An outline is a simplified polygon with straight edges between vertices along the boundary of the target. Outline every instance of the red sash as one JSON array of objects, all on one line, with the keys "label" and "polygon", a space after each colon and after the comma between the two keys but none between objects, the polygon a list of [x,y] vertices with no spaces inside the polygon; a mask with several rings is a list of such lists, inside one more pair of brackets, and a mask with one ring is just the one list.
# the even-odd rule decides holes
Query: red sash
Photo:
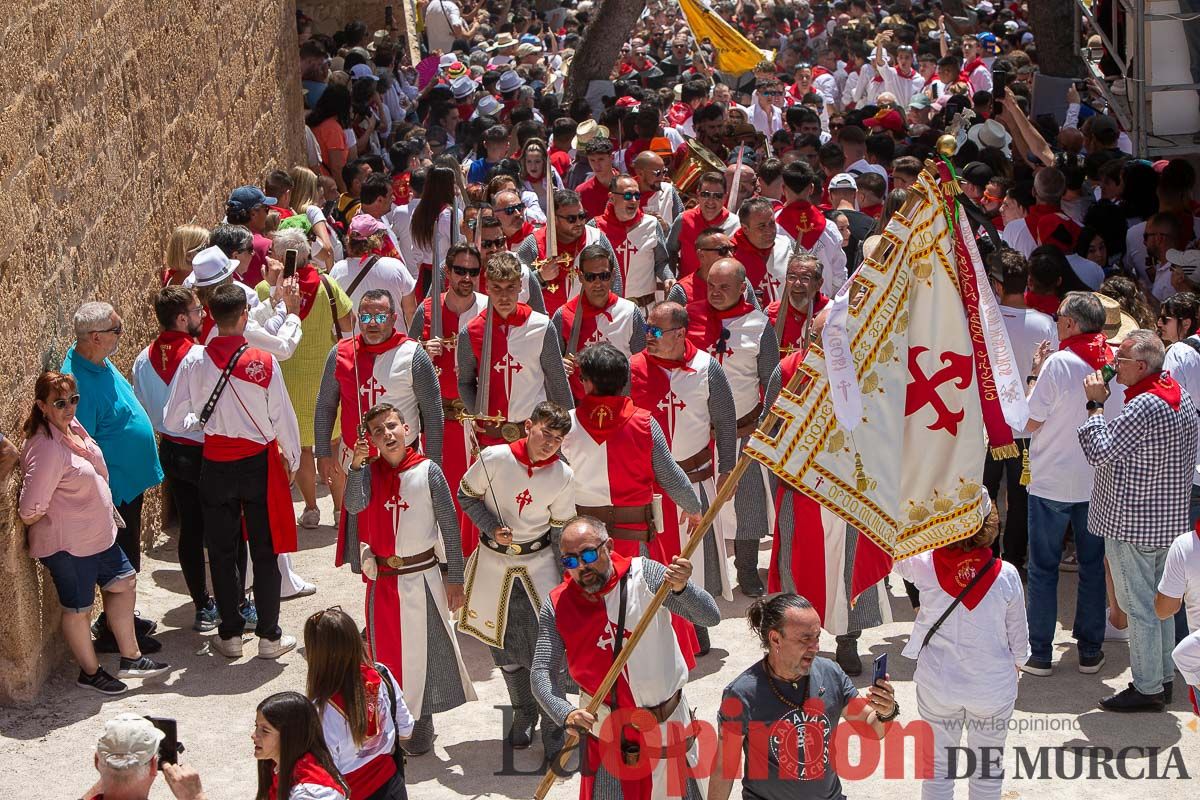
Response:
[{"label": "red sash", "polygon": [[150,345],[148,355],[151,366],[164,384],[170,384],[183,358],[195,343],[191,336],[181,331],[163,331]]},{"label": "red sash", "polygon": [[[990,547],[980,547],[967,552],[951,545],[935,549],[931,555],[937,579],[942,589],[952,597],[957,597],[976,575],[992,558],[993,554]],[[962,599],[962,604],[969,610],[973,610],[983,598],[1001,572],[1002,562],[997,558],[987,573]]]},{"label": "red sash", "polygon": [[314,306],[318,291],[321,285],[321,276],[317,269],[309,263],[297,270],[296,275],[299,284],[300,296],[300,305],[298,316],[303,321],[312,310]]},{"label": "red sash", "polygon": [[1059,351],[1069,349],[1087,363],[1092,369],[1098,370],[1115,361],[1111,348],[1102,332],[1093,333],[1079,334],[1066,338],[1060,342]]},{"label": "red sash", "polygon": [[384,393],[384,389],[374,378],[374,365],[378,356],[396,348],[410,338],[401,331],[394,331],[391,337],[375,345],[365,342],[361,333],[351,339],[342,339],[336,344],[337,353],[335,357],[335,377],[339,386],[341,402],[341,435],[343,442],[351,448],[358,438],[357,429],[362,416]]},{"label": "red sash", "polygon": [[1166,402],[1174,411],[1178,411],[1180,407],[1182,394],[1180,385],[1172,378],[1168,372],[1161,372],[1154,375],[1149,375],[1125,390],[1124,395],[1126,404],[1141,394],[1148,393],[1158,397]]},{"label": "red sash", "polygon": [[683,278],[695,272],[699,267],[699,258],[695,247],[697,238],[702,231],[710,227],[723,227],[731,212],[726,208],[722,207],[716,218],[712,220],[706,220],[698,206],[681,213],[679,220],[679,233],[678,238],[679,252],[679,277]]},{"label": "red sash", "polygon": [[[807,320],[807,310],[796,309],[785,297],[768,305],[765,311],[772,326],[776,324],[781,307],[786,306],[784,326],[780,340],[780,349],[782,354],[789,354],[795,351],[806,349],[801,347],[804,327]],[[819,291],[813,302],[813,313],[815,317],[828,303],[830,299]]]},{"label": "red sash", "polygon": [[486,310],[468,323],[467,332],[480,372],[487,371],[489,383],[489,407],[480,411],[485,415],[507,418],[509,402],[503,370],[486,369],[487,365],[481,365],[484,332],[488,312],[493,314],[491,357],[493,364],[504,361],[508,353],[508,335],[511,328],[519,327],[527,322],[532,312],[528,305],[518,303],[516,307],[507,319],[501,319],[494,311]]},{"label": "red sash", "polygon": [[629,259],[632,254],[629,248],[625,247],[630,231],[640,223],[646,214],[639,208],[631,220],[622,221],[617,218],[613,206],[609,204],[602,215],[596,220],[597,226],[602,233],[606,236],[617,256],[618,266],[621,270],[622,286],[628,286]]},{"label": "red sash", "polygon": [[777,215],[775,221],[794,239],[798,239],[804,248],[811,250],[824,232],[827,220],[818,208],[808,201],[800,200],[784,205]]},{"label": "red sash", "polygon": [[768,273],[767,264],[773,253],[774,245],[766,249],[761,249],[752,244],[746,234],[744,228],[740,228],[732,235],[731,240],[735,247],[734,257],[745,267],[747,277],[759,298],[761,303],[766,296],[766,291],[770,282],[779,283]]}]

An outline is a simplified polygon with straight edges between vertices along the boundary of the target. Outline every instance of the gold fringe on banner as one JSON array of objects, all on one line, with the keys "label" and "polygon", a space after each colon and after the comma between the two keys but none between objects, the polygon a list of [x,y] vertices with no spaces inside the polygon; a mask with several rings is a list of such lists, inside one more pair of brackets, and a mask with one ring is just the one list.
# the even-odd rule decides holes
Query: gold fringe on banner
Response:
[{"label": "gold fringe on banner", "polygon": [[990,452],[993,459],[999,460],[1018,457],[1021,453],[1019,446],[1014,443],[994,448],[991,448]]}]

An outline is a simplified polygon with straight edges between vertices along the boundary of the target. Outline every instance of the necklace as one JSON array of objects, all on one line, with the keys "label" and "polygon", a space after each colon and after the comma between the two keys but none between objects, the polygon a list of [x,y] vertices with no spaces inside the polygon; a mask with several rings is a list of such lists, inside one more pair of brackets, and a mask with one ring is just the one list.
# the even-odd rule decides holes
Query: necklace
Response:
[{"label": "necklace", "polygon": [[[769,664],[768,658],[764,655],[763,664],[768,684],[775,695],[780,702],[795,709],[802,709],[802,703],[797,703],[784,696],[777,686]],[[792,687],[800,691],[802,697],[807,697],[808,675],[802,677],[797,681],[788,681]]]}]

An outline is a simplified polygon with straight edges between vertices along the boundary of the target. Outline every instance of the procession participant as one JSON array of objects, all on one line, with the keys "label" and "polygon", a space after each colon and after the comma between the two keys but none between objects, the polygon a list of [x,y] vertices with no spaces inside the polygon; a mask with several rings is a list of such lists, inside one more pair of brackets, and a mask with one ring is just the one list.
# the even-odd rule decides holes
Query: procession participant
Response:
[{"label": "procession participant", "polygon": [[641,194],[639,202],[641,208],[661,222],[666,231],[683,211],[683,202],[678,192],[672,184],[663,180],[668,176],[668,171],[661,156],[651,150],[644,150],[635,157],[631,166],[631,174],[635,177]]},{"label": "procession participant", "polygon": [[[483,265],[487,263],[493,256],[503,252],[512,252],[503,235],[500,220],[494,216],[486,215],[482,219],[478,239],[472,234],[471,241],[477,241]],[[535,312],[546,313],[542,287],[534,272],[529,266],[521,264],[521,282],[518,302],[528,304]],[[478,291],[486,293],[486,273],[480,273]]]},{"label": "procession participant", "polygon": [[819,184],[817,176],[804,161],[795,161],[785,166],[782,173],[785,205],[776,214],[776,223],[804,249],[817,255],[824,267],[824,278],[822,288],[825,294],[832,297],[847,279],[846,257],[842,247],[841,237],[835,225],[828,225],[825,217],[811,201],[813,193]]},{"label": "procession participant", "polygon": [[[481,444],[488,445],[514,441],[521,436],[522,425],[536,404],[547,399],[568,409],[572,403],[557,335],[546,316],[517,301],[520,281],[520,262],[511,253],[500,253],[487,263],[489,305],[483,312],[470,321],[460,333],[456,350],[459,394],[467,409],[488,419],[474,422]],[[480,364],[487,372],[487,385],[480,385]]]},{"label": "procession participant", "polygon": [[657,219],[639,208],[639,192],[637,180],[631,176],[623,175],[611,179],[609,186],[609,201],[602,215],[595,220],[596,227],[604,234],[615,253],[624,296],[643,310],[654,301],[656,294],[670,277],[664,230]]},{"label": "procession participant", "polygon": [[588,346],[601,342],[611,343],[628,357],[646,348],[645,319],[640,309],[631,301],[617,296],[611,290],[614,274],[608,252],[601,247],[593,245],[581,252],[579,258],[580,276],[584,286],[581,294],[569,301],[554,314],[551,321],[560,338],[565,367],[576,404],[585,394],[576,369],[576,362],[579,353]]},{"label": "procession participant", "polygon": [[[520,244],[515,253],[519,260],[533,271],[539,282],[544,296],[546,313],[552,314],[567,301],[579,293],[582,287],[577,275],[578,267],[577,255],[587,246],[598,243],[612,253],[612,247],[602,232],[597,228],[586,224],[588,216],[581,208],[579,195],[572,191],[559,189],[554,192],[554,223],[537,230]],[[553,227],[556,258],[548,258],[547,240]],[[614,290],[621,294],[619,275],[614,278]],[[612,257],[615,264],[616,258],[613,252]]]},{"label": "procession participant", "polygon": [[[630,396],[636,406],[649,412],[661,427],[677,464],[685,472],[705,511],[714,499],[718,483],[723,483],[737,459],[734,402],[728,382],[717,361],[687,340],[688,317],[685,307],[675,303],[660,303],[652,309],[648,325],[646,350],[630,359]],[[728,575],[723,530],[714,525],[692,557],[706,591],[732,601],[731,584]],[[668,498],[663,498],[664,533],[660,539],[663,556],[668,559],[680,553],[683,545],[684,528],[678,510]],[[707,629],[697,628],[700,656],[709,650]],[[712,453],[716,444],[716,462]]]},{"label": "procession participant", "polygon": [[727,190],[725,176],[716,172],[705,172],[698,179],[698,193],[699,201],[696,206],[685,211],[672,224],[667,237],[667,246],[677,278],[683,278],[699,269],[698,238],[703,231],[713,227],[718,228],[731,237],[740,225],[739,218],[725,207],[724,201]]},{"label": "procession participant", "polygon": [[526,218],[524,205],[517,191],[505,189],[499,192],[493,198],[494,213],[499,222],[506,241],[505,250],[514,250],[530,235],[535,231],[536,227]]},{"label": "procession participant", "polygon": [[[480,253],[471,244],[461,242],[450,247],[445,262],[448,289],[439,295],[441,328],[435,337],[433,329],[433,296],[427,297],[417,309],[408,334],[419,340],[431,359],[438,380],[443,413],[442,457],[439,463],[450,486],[456,488],[467,468],[472,444],[462,419],[467,407],[460,398],[457,377],[456,348],[459,336],[466,328],[468,323],[487,308],[488,298],[477,291],[481,270]],[[459,509],[462,554],[465,559],[475,548],[477,538],[469,519]],[[454,502],[458,509],[457,493],[453,491]]]},{"label": "procession participant", "polygon": [[[432,360],[418,342],[396,328],[398,316],[393,297],[387,290],[372,289],[363,294],[358,306],[358,335],[337,342],[328,352],[314,414],[315,449],[322,482],[330,487],[335,507],[340,508],[338,545],[335,552],[335,567],[348,561],[356,568],[356,554],[346,552],[345,546],[350,537],[348,512],[343,508],[341,500],[354,443],[363,437],[361,430],[364,412],[380,403],[387,403],[397,408],[405,422],[406,444],[419,447],[426,457],[439,461],[442,457],[443,411],[438,380]],[[340,430],[335,436],[334,423],[340,418]]]},{"label": "procession participant", "polygon": [[[537,611],[546,606],[551,591],[561,580],[561,568],[556,561],[556,545],[563,526],[574,512],[575,483],[572,469],[557,454],[572,423],[566,411],[550,402],[540,402],[524,425],[524,437],[511,443],[483,448],[461,481],[457,494],[461,505],[480,531],[478,547],[467,562],[467,594],[459,621],[459,630],[487,644],[504,678],[515,717],[505,739],[518,750],[530,746],[539,715],[529,684],[537,633]],[[562,726],[543,714],[542,741],[547,754],[556,753],[562,742]],[[562,697],[561,684],[555,676],[555,691]]]},{"label": "procession participant", "polygon": [[182,360],[166,406],[163,423],[166,430],[201,430],[205,437],[200,480],[200,494],[211,577],[221,623],[211,646],[220,654],[234,659],[242,656],[244,620],[238,609],[243,596],[236,561],[238,543],[245,531],[253,564],[259,658],[275,658],[295,648],[296,638],[283,633],[278,624],[281,575],[276,556],[296,550],[296,525],[288,485],[301,457],[299,426],[277,361],[270,354],[248,346],[243,336],[248,312],[245,292],[236,286],[220,286],[213,295],[209,308],[220,334],[205,347],[192,347]]},{"label": "procession participant", "polygon": [[[747,271],[747,279],[753,288],[756,307],[762,308],[779,299],[784,291],[784,282],[788,261],[797,244],[776,224],[774,208],[770,200],[762,197],[755,197],[741,204],[738,215],[741,224],[730,239],[733,249],[732,257],[739,261]],[[697,293],[696,299],[703,298],[703,293]]]},{"label": "procession participant", "polygon": [[809,324],[809,314],[814,318],[828,305],[830,298],[821,292],[822,266],[816,255],[801,252],[789,257],[784,280],[785,289],[782,297],[769,304],[764,310],[779,342],[781,356],[787,356],[793,352],[807,350],[807,344],[804,338],[805,329]]},{"label": "procession participant", "polygon": [[[683,692],[689,672],[672,623],[673,615],[697,626],[710,627],[720,622],[720,612],[712,596],[690,581],[692,564],[678,555],[666,567],[645,556],[626,556],[615,550],[611,531],[598,519],[580,515],[565,526],[560,550],[567,578],[551,592],[551,602],[544,604],[539,615],[537,647],[531,676],[534,695],[550,717],[587,735],[579,797],[583,800],[667,796],[670,772],[677,778],[699,763],[699,747],[696,741],[669,735],[692,722],[692,714]],[[652,599],[664,582],[671,587],[597,715],[576,707],[554,692],[553,680],[564,665],[581,690],[581,706],[590,701],[629,634],[639,624]],[[623,756],[646,745],[640,733],[629,724],[605,724],[610,713],[627,714],[644,708],[659,724],[657,740],[668,748],[654,762],[653,772],[641,779],[624,779],[604,765],[622,763]],[[697,800],[704,796],[704,780],[689,778],[685,796]],[[641,751],[641,760],[652,755]]]},{"label": "procession participant", "polygon": [[158,452],[170,498],[179,521],[178,552],[181,572],[195,608],[193,629],[199,632],[211,631],[217,624],[217,607],[207,589],[203,522],[199,490],[204,435],[197,431],[170,431],[163,426],[163,413],[182,359],[195,344],[205,313],[192,289],[180,286],[168,286],[160,290],[153,307],[162,332],[134,359],[131,375],[133,391],[159,435]]},{"label": "procession participant", "polygon": [[[355,522],[348,544],[365,578],[366,642],[371,658],[387,666],[404,690],[405,701],[417,723],[405,748],[410,755],[419,755],[431,749],[434,735],[433,714],[449,710],[477,698],[453,633],[451,616],[463,603],[463,564],[456,513],[450,489],[440,468],[412,445],[409,427],[400,408],[382,401],[362,415],[368,435],[356,439],[346,487],[345,509]],[[443,578],[438,556],[439,549],[445,553],[447,571]],[[372,445],[379,455],[370,460]]]},{"label": "procession participant", "polygon": [[[693,299],[701,299],[707,296],[707,279],[711,266],[719,260],[733,256],[735,247],[729,235],[715,227],[703,230],[697,238],[695,247],[698,259],[697,270],[673,283],[665,300],[685,306]],[[747,277],[743,294],[757,309],[759,299]],[[782,237],[786,244],[790,246],[790,239]],[[775,225],[772,218],[771,225]]]},{"label": "procession participant", "polygon": [[584,157],[591,174],[587,179],[580,183],[576,189],[584,210],[590,218],[597,218],[603,213],[609,199],[609,187],[611,179],[617,177],[620,173],[613,165],[614,158],[612,142],[606,136],[595,138],[583,145],[579,151]]},{"label": "procession participant", "polygon": [[[775,334],[765,314],[755,308],[742,297],[741,289],[745,282],[745,269],[736,259],[718,260],[709,270],[707,297],[693,301],[687,307],[689,318],[688,338],[692,344],[714,356],[724,369],[733,393],[740,449],[757,427],[761,412],[763,392],[779,360],[779,349]],[[764,591],[757,570],[759,540],[770,533],[772,511],[767,489],[765,468],[753,467],[746,471],[739,484],[732,509],[728,503],[724,507],[726,531],[735,531],[735,564],[742,593],[748,596],[760,596]]]}]

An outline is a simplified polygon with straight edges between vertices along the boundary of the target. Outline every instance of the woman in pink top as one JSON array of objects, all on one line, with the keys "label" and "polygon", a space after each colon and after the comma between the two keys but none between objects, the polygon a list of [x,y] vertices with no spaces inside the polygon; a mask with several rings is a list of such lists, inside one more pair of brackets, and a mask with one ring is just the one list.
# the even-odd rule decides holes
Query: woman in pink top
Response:
[{"label": "woman in pink top", "polygon": [[96,585],[101,587],[104,608],[121,651],[119,678],[148,677],[166,672],[169,667],[141,655],[134,632],[135,572],[115,539],[117,524],[108,482],[108,471],[99,446],[74,417],[79,398],[73,376],[49,370],[40,375],[35,386],[35,402],[23,427],[27,439],[22,456],[24,480],[19,502],[19,514],[28,529],[30,555],[40,560],[52,576],[63,610],[63,635],[81,669],[76,685],[106,694],[122,694],[128,687],[107,673],[99,664],[90,633],[90,613]]}]

